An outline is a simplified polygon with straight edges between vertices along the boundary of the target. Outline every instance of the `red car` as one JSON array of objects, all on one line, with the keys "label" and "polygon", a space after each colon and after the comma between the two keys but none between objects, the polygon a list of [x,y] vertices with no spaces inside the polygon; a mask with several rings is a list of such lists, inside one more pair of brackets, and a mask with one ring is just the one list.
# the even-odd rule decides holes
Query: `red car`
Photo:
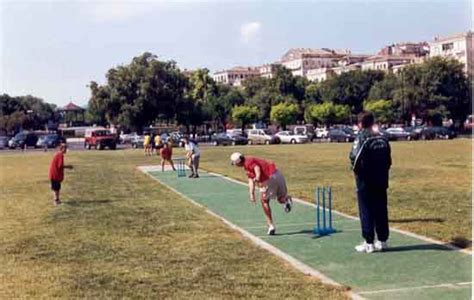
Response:
[{"label": "red car", "polygon": [[90,129],[86,130],[85,135],[85,140],[84,147],[87,149],[96,148],[94,149],[102,150],[106,148],[106,147],[112,150],[116,149],[117,142],[117,138],[115,134],[112,134],[109,130],[105,129],[99,129],[93,128],[95,129]]}]

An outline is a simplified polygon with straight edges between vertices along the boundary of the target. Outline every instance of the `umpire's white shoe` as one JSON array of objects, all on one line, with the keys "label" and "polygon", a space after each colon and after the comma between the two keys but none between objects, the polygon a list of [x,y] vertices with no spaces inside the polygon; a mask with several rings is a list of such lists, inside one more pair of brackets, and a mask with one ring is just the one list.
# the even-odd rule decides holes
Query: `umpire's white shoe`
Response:
[{"label": "umpire's white shoe", "polygon": [[355,250],[358,252],[363,253],[372,253],[376,250],[375,249],[373,244],[366,243],[365,240],[362,244],[355,246]]},{"label": "umpire's white shoe", "polygon": [[388,247],[388,246],[387,242],[376,241],[374,244],[374,247],[376,251],[383,251],[387,249]]}]

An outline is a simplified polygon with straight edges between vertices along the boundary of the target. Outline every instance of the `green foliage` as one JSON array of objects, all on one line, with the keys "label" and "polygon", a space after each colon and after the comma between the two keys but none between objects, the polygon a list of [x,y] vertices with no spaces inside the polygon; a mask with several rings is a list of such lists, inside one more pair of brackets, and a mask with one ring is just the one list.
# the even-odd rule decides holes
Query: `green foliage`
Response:
[{"label": "green foliage", "polygon": [[463,70],[462,64],[455,60],[438,57],[434,57],[422,64],[407,66],[399,76],[401,82],[401,86],[395,93],[394,100],[402,106],[404,118],[408,118],[413,113],[420,117],[427,119],[433,110],[443,111],[446,109],[448,113],[443,113],[449,115],[454,119],[464,119],[470,110],[470,88],[468,80]]},{"label": "green foliage", "polygon": [[286,103],[281,103],[276,105],[272,106],[270,115],[271,121],[276,123],[280,125],[283,129],[286,129],[286,126],[294,122],[295,122],[298,112],[298,107],[296,104]]},{"label": "green foliage", "polygon": [[369,111],[373,113],[375,117],[377,122],[384,124],[394,121],[394,120],[396,113],[393,104],[390,100],[386,100],[380,99],[381,100],[376,100],[364,101],[364,109],[365,111]]},{"label": "green foliage", "polygon": [[400,79],[391,73],[386,75],[382,81],[378,81],[374,83],[369,92],[367,100],[390,99],[388,100],[394,99],[395,91],[400,88]]},{"label": "green foliage", "polygon": [[49,120],[55,120],[59,117],[55,113],[56,106],[45,102],[41,99],[30,95],[26,96],[12,97],[6,94],[0,95],[0,131],[4,131],[10,133],[16,132],[22,129],[44,129]]},{"label": "green foliage", "polygon": [[314,124],[323,124],[327,126],[337,123],[346,121],[350,114],[350,108],[346,105],[335,104],[330,102],[325,102],[321,104],[315,104],[308,107],[305,113],[305,118],[306,122]]},{"label": "green foliage", "polygon": [[156,56],[150,53],[145,53],[140,56],[133,58],[131,64],[110,69],[107,74],[107,84],[101,87],[92,82],[90,87],[92,94],[89,104],[90,111],[88,112],[89,118],[101,121],[105,118],[107,122],[118,124],[130,129],[141,131],[144,126],[151,124],[156,120],[168,121],[175,119],[176,109],[177,104],[183,97],[184,90],[187,84],[187,80],[177,67],[174,61],[159,61]]},{"label": "green foliage", "polygon": [[235,106],[232,110],[232,117],[233,121],[241,125],[242,129],[244,129],[246,125],[257,120],[258,116],[258,108],[254,106],[242,105],[238,106]]},{"label": "green foliage", "polygon": [[321,83],[321,99],[325,102],[332,102],[336,104],[348,105],[353,113],[356,114],[362,111],[363,101],[367,99],[370,90],[375,83],[384,79],[384,73],[381,71],[362,71],[359,70],[355,71],[351,71],[331,78]]}]

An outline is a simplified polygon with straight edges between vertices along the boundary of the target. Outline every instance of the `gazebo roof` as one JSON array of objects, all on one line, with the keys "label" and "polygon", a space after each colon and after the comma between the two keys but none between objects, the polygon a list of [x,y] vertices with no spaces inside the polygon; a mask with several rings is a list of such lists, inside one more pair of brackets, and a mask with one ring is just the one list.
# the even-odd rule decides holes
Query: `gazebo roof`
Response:
[{"label": "gazebo roof", "polygon": [[60,110],[65,111],[84,111],[85,109],[71,102],[69,103],[65,106],[61,108],[60,109]]}]

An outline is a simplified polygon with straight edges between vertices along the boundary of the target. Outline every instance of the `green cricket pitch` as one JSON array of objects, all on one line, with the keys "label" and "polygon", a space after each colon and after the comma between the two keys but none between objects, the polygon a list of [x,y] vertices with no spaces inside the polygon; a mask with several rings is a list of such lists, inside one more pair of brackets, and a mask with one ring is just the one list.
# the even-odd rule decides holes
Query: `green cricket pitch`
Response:
[{"label": "green cricket pitch", "polygon": [[[200,179],[177,178],[176,173],[168,171],[162,172],[152,167],[141,167],[140,169],[158,181],[196,204],[200,205],[251,240],[264,248],[286,260],[299,269],[320,278],[324,282],[351,287],[352,296],[370,299],[471,299],[471,274],[472,254],[467,251],[462,251],[423,237],[397,230],[391,229],[389,243],[391,249],[382,253],[367,254],[355,253],[354,246],[361,242],[359,219],[338,213],[333,213],[333,223],[337,233],[320,237],[312,233],[316,220],[316,210],[313,205],[300,201],[295,201],[293,209],[289,214],[283,213],[283,207],[272,201],[272,210],[277,230],[276,236],[267,236],[265,221],[261,207],[252,205],[248,200],[248,188],[243,184],[216,174],[202,172]],[[333,190],[333,198],[342,197],[337,190]]]}]

